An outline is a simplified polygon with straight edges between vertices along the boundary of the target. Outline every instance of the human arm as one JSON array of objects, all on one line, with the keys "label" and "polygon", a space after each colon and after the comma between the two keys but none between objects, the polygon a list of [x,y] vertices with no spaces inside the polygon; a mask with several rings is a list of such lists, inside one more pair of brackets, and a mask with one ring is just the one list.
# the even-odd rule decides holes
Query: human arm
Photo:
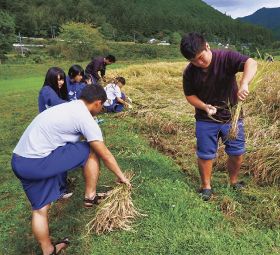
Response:
[{"label": "human arm", "polygon": [[257,70],[257,62],[251,58],[250,58],[245,62],[243,74],[241,79],[239,89],[237,95],[239,100],[244,101],[248,95],[249,93],[249,84],[250,82],[253,78]]},{"label": "human arm", "polygon": [[93,59],[92,64],[92,69],[91,74],[97,81],[100,80],[101,76],[97,73],[101,70],[102,66],[102,63],[101,63],[99,58],[95,58],[97,59]]},{"label": "human arm", "polygon": [[41,90],[39,94],[38,102],[39,106],[39,112],[41,112],[50,107],[67,102],[67,101],[64,100],[60,98],[52,88],[48,86],[44,86]]},{"label": "human arm", "polygon": [[118,103],[122,104],[126,107],[129,107],[129,104],[120,97],[116,97]]},{"label": "human arm", "polygon": [[107,168],[111,171],[117,176],[120,181],[120,182],[124,183],[130,187],[131,187],[131,185],[129,181],[124,175],[119,166],[116,160],[112,154],[108,149],[104,143],[103,141],[92,141],[91,143],[90,141],[90,146],[94,153],[100,158],[101,158]]},{"label": "human arm", "polygon": [[105,76],[106,70],[106,66],[104,65],[102,69],[100,71],[101,77],[104,82],[106,82],[106,77]]},{"label": "human arm", "polygon": [[191,96],[186,96],[187,101],[193,106],[198,109],[203,110],[209,115],[213,115],[216,114],[217,110],[217,108],[209,104],[206,104],[202,101],[195,95],[189,95]]}]

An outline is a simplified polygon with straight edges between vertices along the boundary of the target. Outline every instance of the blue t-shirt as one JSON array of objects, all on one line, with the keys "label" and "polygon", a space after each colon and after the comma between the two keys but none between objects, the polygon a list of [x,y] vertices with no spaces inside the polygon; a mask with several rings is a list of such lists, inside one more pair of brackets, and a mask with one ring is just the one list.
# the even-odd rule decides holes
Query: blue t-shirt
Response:
[{"label": "blue t-shirt", "polygon": [[38,102],[39,112],[41,112],[53,106],[67,102],[59,97],[55,91],[49,86],[43,86],[39,93]]},{"label": "blue t-shirt", "polygon": [[84,83],[71,82],[71,80],[69,76],[67,76],[66,79],[68,95],[68,100],[70,101],[79,99],[81,94],[82,89],[87,85]]}]

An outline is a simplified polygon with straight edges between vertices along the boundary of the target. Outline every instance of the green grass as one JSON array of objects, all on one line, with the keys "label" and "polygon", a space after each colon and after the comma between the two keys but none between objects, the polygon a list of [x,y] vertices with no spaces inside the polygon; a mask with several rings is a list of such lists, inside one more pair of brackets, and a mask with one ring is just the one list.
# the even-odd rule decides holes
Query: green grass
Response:
[{"label": "green grass", "polygon": [[[106,120],[102,127],[107,145],[116,157],[123,170],[133,170],[136,176],[133,182],[133,198],[137,207],[148,216],[135,221],[134,232],[117,231],[103,236],[85,235],[85,225],[94,215],[94,210],[83,208],[82,203],[84,183],[81,170],[74,171],[69,175],[75,177],[74,196],[68,201],[53,204],[50,214],[50,224],[51,234],[54,239],[70,236],[72,244],[67,250],[67,254],[83,254],[87,255],[116,254],[164,254],[280,254],[280,235],[279,230],[265,227],[261,228],[246,222],[235,221],[234,217],[225,217],[215,202],[206,203],[200,200],[194,189],[195,184],[179,168],[172,160],[151,148],[145,138],[140,135],[132,118],[114,118],[105,115]],[[11,153],[23,131],[37,113],[37,96],[44,76],[35,76],[31,78],[0,80],[0,89],[1,94],[0,105],[0,140],[1,144],[0,165],[1,178],[0,187],[0,254],[6,255],[29,254],[41,254],[38,245],[32,236],[30,223],[31,217],[30,206],[19,182],[12,172],[10,165]],[[234,201],[249,204],[250,194],[245,195],[241,198],[238,194],[232,192],[229,187],[220,185],[218,191],[226,194]],[[103,168],[98,190],[104,190],[104,185],[114,186],[114,176]]]}]

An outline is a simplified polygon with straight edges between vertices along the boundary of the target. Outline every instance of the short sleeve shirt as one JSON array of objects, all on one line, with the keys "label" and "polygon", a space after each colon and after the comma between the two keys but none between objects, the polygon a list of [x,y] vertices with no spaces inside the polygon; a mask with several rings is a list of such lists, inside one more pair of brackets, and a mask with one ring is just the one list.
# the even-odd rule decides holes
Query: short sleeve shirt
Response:
[{"label": "short sleeve shirt", "polygon": [[[237,104],[237,96],[238,88],[236,80],[236,73],[244,70],[245,63],[249,57],[234,51],[218,50],[212,50],[212,59],[209,67],[206,71],[190,63],[186,68],[183,75],[183,84],[184,94],[187,96],[195,95],[206,104],[210,104],[217,107],[217,113],[214,118],[224,122],[230,120],[231,116],[229,108]],[[207,117],[207,112],[196,108],[195,116],[196,120],[213,121]]]},{"label": "short sleeve shirt", "polygon": [[69,76],[67,76],[66,79],[68,95],[68,100],[70,101],[79,99],[82,91],[86,86],[86,84],[81,82],[79,83],[76,82],[72,83]]},{"label": "short sleeve shirt", "polygon": [[40,112],[41,112],[55,105],[56,105],[67,102],[59,97],[53,89],[49,86],[43,86],[39,93],[38,102],[39,113]]},{"label": "short sleeve shirt", "polygon": [[107,96],[107,100],[106,101],[104,104],[104,106],[109,106],[113,104],[114,99],[118,97],[121,98],[122,95],[121,90],[119,86],[113,83],[108,84],[105,88],[104,88],[106,92]]},{"label": "short sleeve shirt", "polygon": [[13,152],[23,157],[30,158],[42,158],[47,156],[58,147],[66,145],[66,143],[74,143],[79,141],[82,134],[88,142],[95,141],[103,141],[101,129],[93,118],[85,104],[82,100],[76,100],[65,104],[54,106],[44,111],[35,117],[35,118],[27,128],[20,139]]}]

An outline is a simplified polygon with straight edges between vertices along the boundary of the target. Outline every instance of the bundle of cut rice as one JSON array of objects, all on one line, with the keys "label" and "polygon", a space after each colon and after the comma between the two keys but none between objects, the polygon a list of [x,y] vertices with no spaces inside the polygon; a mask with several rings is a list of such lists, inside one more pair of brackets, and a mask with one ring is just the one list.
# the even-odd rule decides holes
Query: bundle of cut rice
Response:
[{"label": "bundle of cut rice", "polygon": [[[229,132],[229,139],[233,140],[237,138],[238,130],[238,120],[239,120],[242,107],[242,101],[239,101],[237,105],[232,109],[233,111],[231,124],[231,128]],[[255,76],[250,84],[249,89],[250,92],[254,91],[259,84],[267,73],[269,69],[270,63],[266,62],[268,63],[261,63],[261,66],[257,72]]]},{"label": "bundle of cut rice", "polygon": [[[99,235],[104,233],[113,231],[117,229],[125,230],[127,231],[132,229],[133,220],[137,217],[146,215],[139,213],[132,202],[131,193],[131,189],[127,185],[123,184],[118,184],[109,194],[99,205],[97,209],[95,217],[89,222],[86,226],[88,233],[93,231]],[[132,179],[133,175],[132,173],[125,173],[126,177],[130,180]]]}]

